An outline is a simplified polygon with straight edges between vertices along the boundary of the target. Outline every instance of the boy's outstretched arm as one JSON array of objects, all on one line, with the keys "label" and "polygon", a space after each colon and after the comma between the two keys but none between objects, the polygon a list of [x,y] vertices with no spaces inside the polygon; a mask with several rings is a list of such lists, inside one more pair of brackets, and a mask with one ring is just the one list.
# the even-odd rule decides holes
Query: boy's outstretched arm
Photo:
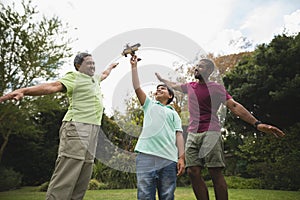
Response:
[{"label": "boy's outstretched arm", "polygon": [[140,84],[138,75],[137,66],[138,59],[136,55],[133,55],[130,60],[132,72],[132,83],[136,94],[141,105],[144,105],[146,99],[146,95],[144,91],[140,88]]}]

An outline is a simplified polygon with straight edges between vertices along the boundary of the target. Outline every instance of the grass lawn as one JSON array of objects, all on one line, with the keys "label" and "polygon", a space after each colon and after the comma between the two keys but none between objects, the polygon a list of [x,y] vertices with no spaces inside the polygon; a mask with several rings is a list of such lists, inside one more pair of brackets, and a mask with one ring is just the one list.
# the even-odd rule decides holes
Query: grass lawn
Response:
[{"label": "grass lawn", "polygon": [[[241,189],[229,189],[229,199],[232,200],[292,200],[296,200],[300,199],[300,191],[289,191],[267,190]],[[87,191],[84,200],[132,200],[136,199],[136,189],[121,189],[119,190],[99,190]],[[25,187],[20,189],[11,191],[4,192],[0,192],[0,200],[45,200],[45,192],[37,192],[37,187]],[[194,200],[195,198],[193,194],[192,189],[188,187],[183,188],[178,186],[175,193],[175,199],[180,200]],[[209,188],[210,199],[214,200],[213,188]]]}]

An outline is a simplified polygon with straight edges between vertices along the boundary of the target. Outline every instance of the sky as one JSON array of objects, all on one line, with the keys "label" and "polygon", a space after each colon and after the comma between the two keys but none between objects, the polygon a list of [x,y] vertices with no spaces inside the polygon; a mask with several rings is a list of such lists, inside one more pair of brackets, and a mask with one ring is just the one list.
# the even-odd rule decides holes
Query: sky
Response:
[{"label": "sky", "polygon": [[[74,54],[80,51],[93,52],[99,48],[104,46],[111,41],[127,41],[118,39],[132,31],[148,28],[158,30],[162,29],[170,31],[170,38],[180,38],[180,34],[185,37],[181,41],[194,43],[198,45],[206,52],[213,53],[216,55],[223,55],[245,51],[251,51],[259,44],[270,42],[275,36],[284,32],[291,34],[300,32],[300,0],[210,0],[209,1],[201,0],[154,0],[150,1],[134,0],[111,0],[107,1],[89,0],[54,0],[48,1],[36,0],[32,0],[32,4],[37,6],[37,9],[41,14],[49,17],[53,16],[57,16],[64,22],[69,24],[68,36],[77,40],[71,44]],[[103,83],[102,87],[104,98],[104,104],[108,107],[114,107],[112,99],[116,99],[115,95],[120,93],[120,89],[116,90],[117,85],[124,85],[120,80],[127,76],[130,69],[128,62],[119,56],[115,56],[114,58],[103,64],[107,65],[111,62],[120,62],[119,66],[119,73],[115,72]],[[161,66],[170,65],[166,60],[176,60],[177,55],[176,52],[156,51],[160,47],[159,43],[156,50],[150,49],[145,49],[141,53],[143,56],[143,65],[158,64],[153,61],[156,58]],[[63,66],[61,74],[72,69],[73,71],[73,66]],[[187,48],[188,45],[175,39],[174,43],[178,42],[178,46],[182,45],[182,48]],[[146,38],[152,36],[146,33],[144,38],[140,39],[145,43],[147,42]],[[164,38],[157,38],[158,42],[170,39],[166,37]],[[13,2],[10,0],[1,0],[4,4]],[[154,82],[154,78],[143,85],[147,85]],[[125,44],[120,42],[120,53]],[[130,82],[125,88],[130,87]]]},{"label": "sky", "polygon": [[191,0],[182,1],[176,0],[154,0],[150,1],[132,0],[127,1],[121,0],[98,1],[96,0],[59,0],[43,1],[33,0],[33,4],[37,5],[40,12],[49,16],[57,15],[64,21],[68,22],[71,28],[70,35],[78,40],[74,45],[76,49],[91,51],[95,49],[99,44],[115,35],[128,31],[141,28],[160,28],[172,30],[181,33],[194,40],[203,47],[206,51],[218,54],[223,54],[234,53],[239,50],[238,46],[232,46],[228,45],[230,40],[244,37],[255,45],[261,43],[268,42],[277,34],[281,34],[284,28],[296,32],[300,31],[300,0],[242,0],[211,0],[207,1]]}]

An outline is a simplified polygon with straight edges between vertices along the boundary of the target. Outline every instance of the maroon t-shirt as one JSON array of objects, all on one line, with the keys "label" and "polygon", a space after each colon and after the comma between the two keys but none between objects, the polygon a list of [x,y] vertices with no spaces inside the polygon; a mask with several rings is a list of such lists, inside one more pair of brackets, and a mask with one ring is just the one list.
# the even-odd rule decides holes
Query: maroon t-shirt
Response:
[{"label": "maroon t-shirt", "polygon": [[188,107],[190,115],[188,131],[190,132],[199,133],[210,130],[211,131],[220,131],[221,127],[219,119],[217,115],[217,112],[221,104],[226,102],[225,101],[232,98],[226,90],[223,85],[221,85],[215,82],[209,82],[205,84],[200,84],[197,82],[191,82],[181,85],[181,87],[183,92],[188,94]]}]

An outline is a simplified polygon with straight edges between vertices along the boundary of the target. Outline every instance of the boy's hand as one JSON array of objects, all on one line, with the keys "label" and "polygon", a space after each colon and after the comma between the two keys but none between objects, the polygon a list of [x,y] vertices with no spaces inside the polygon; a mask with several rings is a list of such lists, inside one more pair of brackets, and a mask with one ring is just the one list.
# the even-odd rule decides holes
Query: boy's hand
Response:
[{"label": "boy's hand", "polygon": [[136,55],[133,55],[130,60],[130,61],[132,68],[136,68],[137,66],[138,59]]}]

